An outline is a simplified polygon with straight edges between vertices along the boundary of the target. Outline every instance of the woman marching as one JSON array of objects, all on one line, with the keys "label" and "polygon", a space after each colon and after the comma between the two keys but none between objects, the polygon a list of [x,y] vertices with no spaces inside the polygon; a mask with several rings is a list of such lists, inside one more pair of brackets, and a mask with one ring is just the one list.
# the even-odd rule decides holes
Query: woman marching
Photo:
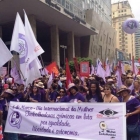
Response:
[{"label": "woman marching", "polygon": [[126,86],[122,86],[118,92],[118,95],[119,93],[122,97],[122,102],[126,102],[126,107],[127,113],[126,111],[127,127],[127,140],[139,140],[140,134],[140,124],[139,120],[140,108],[140,104],[139,100],[130,94],[131,92]]}]

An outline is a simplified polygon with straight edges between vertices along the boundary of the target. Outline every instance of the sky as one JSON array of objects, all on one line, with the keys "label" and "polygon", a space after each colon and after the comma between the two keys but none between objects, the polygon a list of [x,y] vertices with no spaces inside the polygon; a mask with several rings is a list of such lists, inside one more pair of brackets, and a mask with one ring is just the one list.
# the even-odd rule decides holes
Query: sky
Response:
[{"label": "sky", "polygon": [[[140,0],[128,0],[132,8],[132,11],[136,19],[140,21],[140,3],[139,5],[140,1]],[[115,2],[122,1],[124,0],[112,0],[112,2]]]}]

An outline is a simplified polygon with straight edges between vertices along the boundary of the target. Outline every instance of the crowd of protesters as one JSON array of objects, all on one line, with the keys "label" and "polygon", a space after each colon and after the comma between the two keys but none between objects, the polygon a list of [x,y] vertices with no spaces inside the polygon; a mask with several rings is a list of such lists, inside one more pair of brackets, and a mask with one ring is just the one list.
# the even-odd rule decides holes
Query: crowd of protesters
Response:
[{"label": "crowd of protesters", "polygon": [[[75,74],[77,73],[72,73],[72,78],[73,82],[66,86],[66,81],[67,77],[65,76],[65,72],[61,72],[59,76],[54,76],[53,81],[50,88],[47,87],[47,83],[49,79],[49,75],[47,76],[43,76],[35,81],[31,84],[26,87],[22,84],[21,85],[14,83],[12,79],[7,76],[1,77],[0,82],[0,122],[4,128],[7,116],[8,110],[8,106],[10,101],[25,102],[33,102],[56,103],[79,103],[83,102],[94,103],[103,103],[126,102],[126,107],[127,113],[126,111],[127,127],[127,140],[139,140],[140,130],[139,116],[140,112],[140,97],[139,99],[140,91],[140,75],[134,76],[132,72],[129,71],[125,74],[121,74],[121,79],[123,84],[119,89],[117,86],[117,78],[114,72],[110,77],[106,77],[106,82],[100,77],[96,75],[89,75],[89,77],[85,77],[83,81],[82,79]],[[12,133],[4,133],[4,140],[30,139],[49,140],[54,140],[54,138],[47,138],[37,137],[26,135],[20,135]]]}]

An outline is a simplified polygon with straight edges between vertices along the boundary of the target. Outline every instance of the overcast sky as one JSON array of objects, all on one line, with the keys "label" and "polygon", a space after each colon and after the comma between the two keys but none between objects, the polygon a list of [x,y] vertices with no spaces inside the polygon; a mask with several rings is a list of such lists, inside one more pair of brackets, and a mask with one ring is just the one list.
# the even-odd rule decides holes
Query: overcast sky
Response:
[{"label": "overcast sky", "polygon": [[139,5],[140,1],[140,0],[129,0],[130,4],[132,8],[133,13],[136,19],[140,21],[140,3]]},{"label": "overcast sky", "polygon": [[[140,1],[140,0],[128,0],[132,8],[133,13],[136,19],[140,21],[140,3],[139,5]],[[112,0],[112,2],[115,2],[122,1],[124,0]]]}]

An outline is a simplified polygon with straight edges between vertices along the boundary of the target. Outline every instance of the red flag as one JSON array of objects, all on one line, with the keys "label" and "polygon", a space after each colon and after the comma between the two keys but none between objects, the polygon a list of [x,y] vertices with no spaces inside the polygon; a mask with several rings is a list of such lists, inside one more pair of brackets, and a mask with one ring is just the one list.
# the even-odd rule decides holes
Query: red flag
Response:
[{"label": "red flag", "polygon": [[139,64],[140,62],[140,57],[138,60]]},{"label": "red flag", "polygon": [[78,76],[80,77],[80,73],[79,75],[80,72],[79,67],[77,60],[77,58],[73,58],[74,62],[75,69]]},{"label": "red flag", "polygon": [[54,62],[52,63],[45,68],[49,71],[49,74],[54,73],[55,75],[59,75],[59,72],[57,68],[56,62]]},{"label": "red flag", "polygon": [[66,59],[66,79],[67,77],[66,84],[67,88],[69,84],[72,83],[72,79],[69,66],[67,58]]},{"label": "red flag", "polygon": [[106,62],[104,60],[103,65],[104,70],[106,70]]}]

